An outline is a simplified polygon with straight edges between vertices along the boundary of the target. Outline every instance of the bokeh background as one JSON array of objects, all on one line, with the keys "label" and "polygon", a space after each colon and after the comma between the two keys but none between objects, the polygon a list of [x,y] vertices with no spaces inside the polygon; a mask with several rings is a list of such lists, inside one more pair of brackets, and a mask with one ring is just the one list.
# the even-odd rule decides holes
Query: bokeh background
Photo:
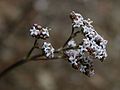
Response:
[{"label": "bokeh background", "polygon": [[102,63],[97,60],[94,65],[96,74],[95,76],[90,78],[75,70],[71,66],[67,61],[62,60],[46,61],[30,62],[19,67],[13,70],[2,78],[0,81],[0,90],[74,90],[120,90],[120,0],[0,0],[0,71],[4,70],[4,69],[18,60],[25,56],[33,44],[33,38],[29,34],[29,30],[30,26],[34,23],[38,23],[43,26],[47,26],[52,28],[51,33],[51,37],[49,40],[53,45],[56,48],[60,47],[65,41],[69,37],[71,30],[71,22],[68,16],[71,11],[74,10],[82,14],[85,18],[89,18],[95,22],[93,24],[96,30],[100,34],[106,39],[108,40],[108,49],[107,47],[108,54],[108,58]]}]

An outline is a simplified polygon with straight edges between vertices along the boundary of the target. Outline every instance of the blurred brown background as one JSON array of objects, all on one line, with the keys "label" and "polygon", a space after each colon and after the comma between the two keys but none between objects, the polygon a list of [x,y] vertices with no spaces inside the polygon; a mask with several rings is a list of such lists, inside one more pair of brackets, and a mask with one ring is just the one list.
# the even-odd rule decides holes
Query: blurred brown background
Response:
[{"label": "blurred brown background", "polygon": [[95,71],[96,73],[94,77],[89,78],[77,71],[72,68],[70,64],[66,61],[62,60],[46,61],[30,62],[19,67],[15,69],[9,73],[0,80],[0,90],[74,90],[120,90],[120,52],[120,0],[0,0],[0,71],[4,70],[8,66],[25,56],[28,51],[32,45],[34,40],[29,35],[29,30],[30,26],[34,23],[38,23],[43,26],[48,26],[52,28],[50,41],[56,49],[63,44],[70,34],[71,30],[71,22],[68,16],[71,11],[74,10],[82,14],[85,18],[89,18],[95,22],[93,24],[98,33],[101,34],[104,38],[108,40],[108,49],[107,47],[108,54],[108,58],[102,63],[99,61],[95,61]]}]

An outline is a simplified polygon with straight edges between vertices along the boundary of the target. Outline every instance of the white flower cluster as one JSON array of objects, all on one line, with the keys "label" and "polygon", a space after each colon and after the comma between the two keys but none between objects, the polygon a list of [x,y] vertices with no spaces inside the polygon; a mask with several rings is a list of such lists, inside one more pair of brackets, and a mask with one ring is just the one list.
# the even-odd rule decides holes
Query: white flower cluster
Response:
[{"label": "white flower cluster", "polygon": [[70,15],[71,18],[73,23],[73,28],[78,27],[76,28],[80,27],[83,29],[81,30],[83,34],[85,37],[85,39],[83,39],[83,43],[84,44],[80,45],[81,50],[89,52],[91,52],[89,53],[95,56],[95,58],[101,59],[99,60],[104,59],[108,56],[107,55],[106,50],[107,40],[105,40],[96,32],[94,28],[91,24],[93,21],[89,20],[91,19],[86,20],[79,14],[74,12],[74,10]]},{"label": "white flower cluster", "polygon": [[44,28],[37,24],[34,24],[30,30],[30,35],[34,37],[40,39],[38,38],[44,39],[49,38],[49,29],[46,27]]},{"label": "white flower cluster", "polygon": [[[53,59],[55,57],[55,53],[57,53],[56,56],[58,55],[59,58],[59,54],[66,54],[62,56],[66,56],[68,60],[71,64],[73,68],[78,70],[88,76],[90,76],[94,75],[94,71],[93,64],[94,59],[98,59],[102,61],[107,57],[106,47],[107,43],[107,40],[104,40],[95,30],[91,23],[94,22],[89,19],[84,19],[81,14],[77,13],[76,14],[73,10],[70,14],[70,17],[72,21],[72,33],[63,47],[55,51],[55,50],[51,44],[52,43],[44,42],[41,49],[43,53],[42,53],[46,58]],[[30,30],[30,35],[34,37],[36,39],[40,39],[38,38],[44,39],[49,38],[49,30],[51,29],[41,27],[40,25],[36,24],[34,24]],[[75,41],[75,36],[80,32],[82,33],[84,37],[82,43],[78,44]],[[80,28],[80,30],[79,31],[75,31],[76,28]],[[62,58],[61,55],[60,57]]]},{"label": "white flower cluster", "polygon": [[[85,75],[90,76],[94,75],[93,63],[93,59],[91,58],[95,58],[98,59],[102,61],[103,60],[107,57],[106,47],[107,43],[107,40],[105,40],[97,33],[92,25],[91,26],[92,21],[89,19],[85,20],[79,13],[75,13],[74,11],[70,14],[70,18],[72,19],[72,27],[75,28],[79,28],[80,26],[81,30],[81,31],[85,38],[84,38],[82,43],[79,46],[78,44],[78,48],[70,49],[71,50],[66,50],[65,53],[67,55],[68,59],[72,65],[73,67],[73,68],[81,70],[79,71],[85,74]],[[68,43],[67,47],[76,47],[77,45],[73,39],[71,39]],[[89,53],[86,56],[86,54],[88,51]]]},{"label": "white flower cluster", "polygon": [[81,53],[87,52],[91,53],[89,54],[100,60],[104,60],[107,56],[106,49],[106,43],[108,42],[104,41],[106,42],[98,42],[101,44],[95,44],[97,43],[93,40],[89,40],[88,38],[84,39],[83,38],[83,42],[82,45],[79,46],[81,50]]},{"label": "white flower cluster", "polygon": [[[79,64],[77,62],[78,60],[77,59],[80,55],[79,51],[80,53],[79,49],[69,49],[71,50],[66,50],[65,53],[66,56],[67,54],[68,60],[72,65],[73,68],[78,69],[79,68]],[[76,41],[75,43],[74,39],[72,39],[68,42],[67,47],[70,48],[75,48],[76,46]]]},{"label": "white flower cluster", "polygon": [[73,49],[69,49],[71,50],[67,50],[65,53],[68,57],[69,60],[71,64],[73,64],[77,65],[76,61],[79,56],[79,49],[75,50]]},{"label": "white flower cluster", "polygon": [[95,30],[91,24],[92,21],[88,20],[85,20],[85,25],[82,26],[83,29],[82,32],[85,37],[85,39],[83,39],[83,43],[82,47],[86,49],[87,49],[88,53],[89,51],[91,55],[92,54],[95,58],[102,60],[104,60],[107,56],[106,48],[107,42],[107,40],[104,40]]},{"label": "white flower cluster", "polygon": [[67,50],[66,49],[65,54],[68,58],[68,61],[71,63],[73,68],[76,69],[80,69],[78,70],[88,76],[90,76],[94,75],[93,63],[92,58],[91,60],[88,56],[86,57],[83,52],[85,50],[83,50],[79,48],[75,48],[77,49],[73,49]]},{"label": "white flower cluster", "polygon": [[92,60],[89,56],[82,56],[79,58],[80,66],[80,70],[79,68],[80,72],[81,72],[88,76],[93,76],[94,74],[93,62],[93,58]]},{"label": "white flower cluster", "polygon": [[42,48],[43,52],[47,58],[53,58],[54,57],[54,53],[55,49],[52,47],[51,43],[44,42]]}]

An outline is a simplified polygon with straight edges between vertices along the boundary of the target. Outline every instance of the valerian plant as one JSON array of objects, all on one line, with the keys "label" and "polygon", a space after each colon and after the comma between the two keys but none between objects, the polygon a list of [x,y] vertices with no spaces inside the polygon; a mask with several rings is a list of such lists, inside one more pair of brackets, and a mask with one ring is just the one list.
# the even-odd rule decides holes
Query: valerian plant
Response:
[{"label": "valerian plant", "polygon": [[[96,60],[97,59],[101,61],[105,60],[107,56],[106,47],[108,41],[103,39],[95,30],[92,24],[93,20],[92,22],[89,18],[87,20],[83,18],[81,14],[77,13],[76,14],[73,10],[69,15],[72,22],[72,28],[70,37],[68,38],[64,44],[64,45],[57,49],[54,48],[50,42],[46,42],[46,40],[41,47],[38,43],[38,41],[41,39],[45,40],[49,38],[50,37],[50,33],[49,32],[51,29],[47,27],[42,27],[41,25],[35,24],[30,28],[30,34],[35,40],[33,46],[25,57],[9,67],[1,72],[0,74],[0,78],[1,77],[16,67],[21,65],[25,63],[30,61],[45,60],[51,60],[55,59],[55,60],[59,59],[63,59],[68,60],[68,61],[74,69],[75,69],[90,77],[94,75],[94,69],[93,64],[95,59]],[[78,43],[76,43],[76,39],[75,37],[81,33],[84,37],[83,40]],[[37,49],[41,50],[42,53],[38,52],[38,54],[33,56],[32,57],[33,50],[34,50]]]}]

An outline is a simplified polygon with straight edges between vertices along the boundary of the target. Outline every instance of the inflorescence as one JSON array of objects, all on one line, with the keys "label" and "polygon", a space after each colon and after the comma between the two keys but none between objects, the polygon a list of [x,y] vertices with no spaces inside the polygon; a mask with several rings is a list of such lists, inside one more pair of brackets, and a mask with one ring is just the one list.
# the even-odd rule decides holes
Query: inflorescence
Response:
[{"label": "inflorescence", "polygon": [[[76,14],[73,10],[70,14],[70,18],[72,21],[72,32],[69,38],[66,42],[62,47],[58,49],[54,49],[51,43],[45,41],[42,46],[42,48],[38,48],[42,50],[42,55],[48,59],[53,59],[58,56],[59,57],[61,56],[62,58],[60,59],[67,59],[69,61],[73,68],[78,70],[88,76],[93,76],[94,74],[93,62],[96,58],[97,59],[101,61],[105,60],[107,56],[106,48],[107,42],[107,40],[105,40],[97,33],[92,25],[93,20],[92,22],[90,19],[84,19],[81,14],[77,13]],[[45,27],[45,28],[37,24],[34,24],[30,30],[30,35],[36,39],[45,39],[49,38],[49,30],[51,30],[47,27]],[[80,32],[84,37],[82,41],[78,43],[76,43],[75,38]],[[79,29],[76,29],[77,28]]]}]

